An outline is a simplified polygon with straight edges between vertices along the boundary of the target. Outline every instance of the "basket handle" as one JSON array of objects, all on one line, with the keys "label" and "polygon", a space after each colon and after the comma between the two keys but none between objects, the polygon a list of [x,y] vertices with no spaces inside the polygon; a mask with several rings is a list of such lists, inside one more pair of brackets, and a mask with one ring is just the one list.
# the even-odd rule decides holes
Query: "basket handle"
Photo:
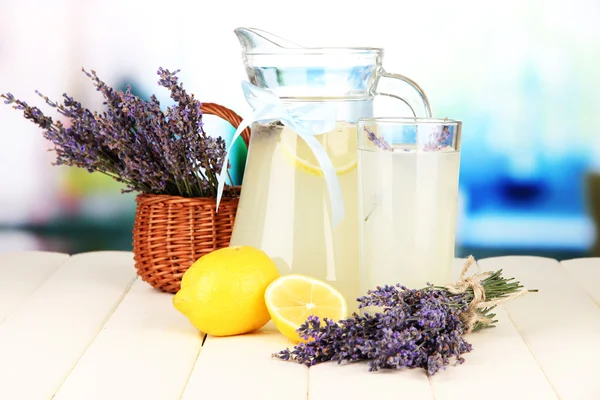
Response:
[{"label": "basket handle", "polygon": [[[232,110],[224,106],[214,103],[202,103],[201,110],[203,113],[217,116],[227,121],[236,129],[237,129],[242,121],[242,118],[236,113]],[[241,135],[247,148],[248,147],[251,133],[250,127],[247,127],[241,134]]]}]

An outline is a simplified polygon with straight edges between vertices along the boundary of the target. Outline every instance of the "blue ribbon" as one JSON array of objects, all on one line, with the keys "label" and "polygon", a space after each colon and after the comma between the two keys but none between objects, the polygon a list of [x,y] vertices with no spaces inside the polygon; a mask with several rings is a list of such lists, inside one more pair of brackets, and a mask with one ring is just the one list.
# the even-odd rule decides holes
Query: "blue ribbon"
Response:
[{"label": "blue ribbon", "polygon": [[321,103],[304,105],[285,105],[280,98],[270,91],[256,86],[244,81],[242,87],[245,97],[253,112],[243,119],[233,136],[225,157],[222,170],[218,178],[217,213],[225,183],[229,158],[233,145],[243,131],[254,122],[267,123],[279,121],[290,128],[304,140],[315,156],[323,172],[328,188],[332,214],[332,227],[336,227],[343,218],[345,213],[341,187],[334,167],[326,151],[314,136],[331,131],[336,127],[336,108]]}]

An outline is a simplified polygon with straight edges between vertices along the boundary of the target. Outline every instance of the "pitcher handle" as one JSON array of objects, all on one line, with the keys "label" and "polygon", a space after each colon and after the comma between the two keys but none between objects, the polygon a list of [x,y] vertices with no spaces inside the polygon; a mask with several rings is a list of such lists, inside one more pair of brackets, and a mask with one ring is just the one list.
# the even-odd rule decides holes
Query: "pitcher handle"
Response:
[{"label": "pitcher handle", "polygon": [[[378,81],[375,86],[374,94],[378,95],[391,97],[399,100],[406,104],[411,110],[415,118],[416,117],[420,117],[431,118],[432,116],[430,103],[423,89],[415,82],[411,79],[403,75],[391,73],[381,70]],[[387,81],[400,83],[402,85],[400,89],[384,92],[380,90],[381,84]]]}]

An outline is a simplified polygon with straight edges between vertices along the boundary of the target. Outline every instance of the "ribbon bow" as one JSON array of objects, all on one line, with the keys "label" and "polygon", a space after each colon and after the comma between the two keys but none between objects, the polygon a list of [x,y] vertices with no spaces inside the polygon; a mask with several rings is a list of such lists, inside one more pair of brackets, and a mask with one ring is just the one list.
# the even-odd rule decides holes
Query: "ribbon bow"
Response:
[{"label": "ribbon bow", "polygon": [[289,127],[305,141],[315,156],[323,172],[328,188],[332,214],[332,225],[334,229],[343,218],[345,212],[341,187],[334,167],[326,151],[314,136],[334,130],[336,122],[336,112],[335,108],[321,104],[313,104],[296,106],[284,104],[281,99],[269,90],[263,89],[244,81],[242,87],[246,100],[254,111],[242,121],[233,136],[225,157],[222,169],[218,179],[217,213],[225,182],[229,157],[233,145],[243,131],[254,122],[268,123],[278,121]]}]

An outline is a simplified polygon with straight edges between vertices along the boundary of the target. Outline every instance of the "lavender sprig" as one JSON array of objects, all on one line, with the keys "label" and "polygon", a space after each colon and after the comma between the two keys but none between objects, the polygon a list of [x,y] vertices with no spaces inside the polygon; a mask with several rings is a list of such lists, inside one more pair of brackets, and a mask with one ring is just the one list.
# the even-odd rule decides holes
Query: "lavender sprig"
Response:
[{"label": "lavender sprig", "polygon": [[498,304],[527,293],[518,282],[502,277],[501,271],[482,274],[467,278],[465,274],[475,259],[469,257],[458,281],[445,287],[430,285],[421,289],[409,289],[401,285],[378,287],[357,299],[360,309],[371,307],[380,308],[380,312],[359,314],[355,313],[349,318],[337,322],[312,316],[297,330],[304,340],[292,349],[286,349],[272,355],[277,359],[293,361],[310,366],[329,361],[344,362],[368,361],[370,371],[384,369],[423,368],[428,375],[433,375],[455,360],[455,364],[462,364],[465,360],[462,355],[473,350],[471,346],[462,335],[495,326],[494,315],[490,311]]},{"label": "lavender sprig", "polygon": [[[159,67],[157,73],[159,77],[158,84],[170,91],[170,96],[175,104],[163,110],[155,95],[151,95],[149,102],[133,95],[129,86],[124,92],[113,89],[100,79],[94,71],[83,71],[103,97],[105,109],[100,112],[92,112],[67,94],[63,94],[62,102],[55,102],[38,92],[45,102],[63,116],[66,122],[56,121],[42,113],[40,109],[16,98],[10,93],[0,95],[6,103],[23,112],[24,117],[43,129],[43,136],[54,144],[56,159],[53,165],[64,165],[84,168],[90,172],[98,172],[108,175],[125,184],[124,193],[133,191],[150,194],[167,194],[188,197],[215,197],[217,192],[217,178],[223,166],[226,149],[224,138],[208,136],[203,129],[201,103],[185,90],[176,75],[179,70],[173,72]],[[235,196],[235,192],[226,184],[223,196]]]},{"label": "lavender sprig", "polygon": [[365,126],[364,129],[367,133],[368,139],[378,147],[383,150],[389,151],[393,151],[393,147],[385,140],[385,138],[377,136],[375,133],[370,130]]},{"label": "lavender sprig", "polygon": [[446,147],[445,142],[451,135],[449,129],[451,128],[447,125],[444,125],[440,131],[434,132],[430,135],[429,141],[423,147],[424,151],[438,151]]}]

